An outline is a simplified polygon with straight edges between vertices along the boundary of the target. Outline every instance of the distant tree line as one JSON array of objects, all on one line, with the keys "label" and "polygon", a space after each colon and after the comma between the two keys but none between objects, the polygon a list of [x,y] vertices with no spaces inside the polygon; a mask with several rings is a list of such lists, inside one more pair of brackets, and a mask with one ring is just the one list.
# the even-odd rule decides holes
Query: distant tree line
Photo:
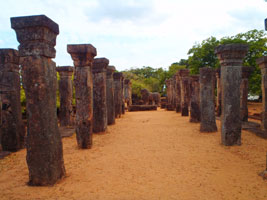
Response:
[{"label": "distant tree line", "polygon": [[182,59],[178,62],[174,63],[169,66],[167,70],[160,68],[155,69],[149,66],[145,66],[141,68],[133,68],[129,70],[123,71],[124,75],[132,81],[132,85],[133,93],[139,96],[141,95],[140,90],[146,88],[152,92],[159,92],[163,95],[166,93],[165,88],[165,80],[173,76],[178,69],[186,68],[190,69],[190,74],[198,74],[200,68],[210,66],[208,67],[216,68],[220,67],[219,61],[217,57],[214,52],[215,48],[219,45],[223,44],[238,43],[249,44],[249,50],[244,60],[243,66],[248,66],[252,68],[252,73],[249,79],[249,93],[252,95],[261,95],[261,74],[259,66],[256,63],[256,59],[263,56],[267,56],[267,39],[266,34],[262,29],[261,31],[255,30],[251,30],[245,33],[240,33],[234,36],[229,36],[218,39],[212,36],[204,40],[200,43],[196,43],[193,47],[188,50],[188,59]]}]

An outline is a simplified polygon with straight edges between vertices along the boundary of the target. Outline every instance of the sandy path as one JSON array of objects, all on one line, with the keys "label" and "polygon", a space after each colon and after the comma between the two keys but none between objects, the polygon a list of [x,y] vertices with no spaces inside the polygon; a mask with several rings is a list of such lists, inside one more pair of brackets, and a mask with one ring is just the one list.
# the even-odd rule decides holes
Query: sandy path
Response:
[{"label": "sandy path", "polygon": [[220,133],[203,134],[199,133],[199,124],[188,123],[188,117],[182,117],[174,112],[161,110],[157,111],[137,112],[128,113],[116,121],[116,125],[110,126],[107,134],[94,136],[94,145],[92,150],[77,150],[75,137],[63,139],[65,164],[68,176],[53,187],[28,187],[26,183],[28,179],[28,173],[25,158],[25,149],[0,161],[0,199],[114,199],[118,200],[129,199],[151,199],[208,200],[232,199],[253,200],[267,199],[267,182],[257,175],[265,168],[265,153],[267,149],[267,141],[245,131],[242,132],[242,146],[236,147],[225,147],[220,144]]}]

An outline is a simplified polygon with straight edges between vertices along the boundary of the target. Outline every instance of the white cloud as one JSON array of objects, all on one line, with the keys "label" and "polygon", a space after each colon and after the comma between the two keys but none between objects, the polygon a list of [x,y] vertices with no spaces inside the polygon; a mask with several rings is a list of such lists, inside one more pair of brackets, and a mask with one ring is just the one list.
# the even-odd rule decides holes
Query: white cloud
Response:
[{"label": "white cloud", "polygon": [[206,0],[199,1],[197,0],[138,0],[85,0],[63,0],[19,0],[21,1],[10,0],[1,5],[0,22],[2,26],[0,28],[0,37],[3,41],[0,47],[14,47],[18,45],[14,32],[10,27],[10,17],[17,16],[39,14],[45,14],[60,25],[60,33],[57,40],[57,55],[56,62],[60,65],[71,65],[72,61],[66,50],[66,45],[72,43],[90,43],[96,47],[98,52],[98,56],[109,58],[111,64],[115,65],[120,70],[135,66],[138,67],[146,66],[159,67],[166,67],[182,58],[187,58],[187,51],[195,42],[199,42],[211,36],[221,37],[228,36],[254,29],[264,29],[263,22],[267,12],[267,3],[262,0],[226,0],[222,1]]}]

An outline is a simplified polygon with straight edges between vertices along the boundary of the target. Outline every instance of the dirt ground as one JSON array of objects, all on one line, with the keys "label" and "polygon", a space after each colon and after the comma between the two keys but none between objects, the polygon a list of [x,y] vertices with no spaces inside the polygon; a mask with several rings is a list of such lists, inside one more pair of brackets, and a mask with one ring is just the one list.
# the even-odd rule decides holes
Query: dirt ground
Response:
[{"label": "dirt ground", "polygon": [[[247,131],[242,131],[242,146],[226,147],[220,144],[220,131],[208,134],[199,132],[199,124],[189,123],[189,118],[171,111],[159,110],[127,113],[120,119],[116,120],[116,125],[109,126],[107,134],[94,135],[94,147],[89,150],[77,150],[75,136],[63,139],[65,165],[68,176],[53,187],[27,187],[28,173],[25,157],[25,149],[11,155],[0,161],[0,199],[77,199],[81,200],[100,199],[128,200],[143,199],[150,200],[154,199],[201,200],[267,200],[267,181],[263,180],[258,174],[265,169],[267,146],[267,140],[262,139]],[[220,124],[217,120],[218,131]]]}]

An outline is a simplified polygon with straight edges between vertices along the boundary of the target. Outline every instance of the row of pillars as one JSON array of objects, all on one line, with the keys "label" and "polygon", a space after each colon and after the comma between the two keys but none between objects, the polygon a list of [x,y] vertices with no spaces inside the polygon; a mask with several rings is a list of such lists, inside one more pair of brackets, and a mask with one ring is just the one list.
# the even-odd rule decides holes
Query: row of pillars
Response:
[{"label": "row of pillars", "polygon": [[[37,16],[15,17],[11,19],[11,27],[15,30],[19,44],[18,51],[13,49],[0,49],[0,103],[1,107],[0,111],[0,150],[12,151],[16,151],[24,147],[26,142],[27,154],[26,158],[29,171],[29,185],[52,185],[65,176],[65,171],[61,138],[58,127],[57,111],[56,106],[56,93],[59,84],[60,101],[59,118],[59,122],[61,126],[76,126],[76,132],[77,142],[79,148],[92,148],[92,133],[104,132],[107,128],[107,125],[115,124],[115,119],[121,116],[125,111],[125,100],[129,106],[131,103],[131,82],[123,77],[123,73],[115,72],[115,66],[109,66],[109,60],[105,58],[94,58],[97,54],[96,48],[89,44],[75,44],[67,45],[67,51],[71,56],[74,63],[74,67],[67,66],[61,67],[56,67],[56,63],[52,59],[56,57],[56,52],[54,48],[56,44],[56,38],[59,33],[59,25],[44,15]],[[21,69],[22,84],[25,91],[26,99],[27,123],[27,135],[22,122],[20,96],[20,71]],[[73,105],[73,89],[72,78],[74,72],[75,99],[76,107],[74,112]],[[57,71],[60,77],[59,83],[57,83]]]},{"label": "row of pillars", "polygon": [[[227,44],[218,46],[215,51],[219,59],[221,67],[220,69],[214,70],[209,67],[204,67],[200,69],[200,75],[189,75],[190,71],[187,69],[181,69],[170,79],[166,81],[167,91],[167,108],[181,112],[181,116],[189,116],[190,112],[190,122],[200,122],[200,132],[213,132],[217,131],[216,120],[216,115],[221,117],[221,140],[224,145],[241,145],[241,135],[242,121],[248,121],[248,115],[247,101],[248,95],[248,79],[251,72],[251,68],[242,66],[243,60],[248,50],[248,46],[243,44]],[[262,75],[263,112],[262,113],[262,128],[267,131],[267,100],[266,95],[267,89],[267,57],[264,57],[257,60],[257,64],[260,66]],[[217,99],[215,100],[215,92],[217,89]],[[217,106],[215,107],[215,102]]]}]

